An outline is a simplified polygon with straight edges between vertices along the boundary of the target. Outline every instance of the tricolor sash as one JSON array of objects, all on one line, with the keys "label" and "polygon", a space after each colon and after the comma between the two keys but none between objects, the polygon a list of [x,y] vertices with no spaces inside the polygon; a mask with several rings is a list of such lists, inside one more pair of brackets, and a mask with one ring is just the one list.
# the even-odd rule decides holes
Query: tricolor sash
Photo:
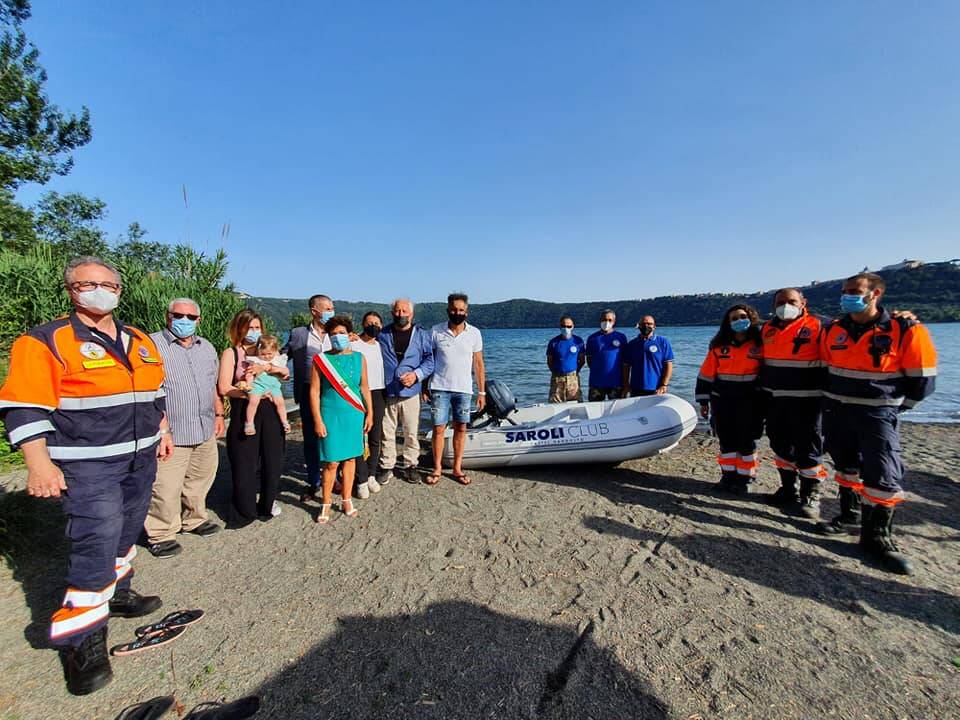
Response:
[{"label": "tricolor sash", "polygon": [[313,357],[318,369],[331,385],[338,394],[350,405],[362,413],[366,412],[364,404],[359,392],[349,385],[348,383],[340,374],[324,353],[319,353]]}]

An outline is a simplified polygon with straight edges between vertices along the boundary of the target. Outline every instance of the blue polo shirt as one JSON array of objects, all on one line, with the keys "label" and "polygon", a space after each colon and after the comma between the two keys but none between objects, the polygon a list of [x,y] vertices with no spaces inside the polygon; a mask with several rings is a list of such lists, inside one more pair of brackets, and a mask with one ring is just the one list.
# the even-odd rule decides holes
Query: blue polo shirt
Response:
[{"label": "blue polo shirt", "polygon": [[589,386],[595,388],[620,388],[622,379],[622,355],[628,343],[627,337],[622,333],[618,331],[607,333],[597,331],[589,336],[586,343],[586,353],[590,363]]},{"label": "blue polo shirt", "polygon": [[623,361],[631,366],[630,389],[634,391],[645,390],[645,391],[656,390],[663,372],[664,363],[674,360],[674,354],[670,342],[664,337],[655,334],[646,340],[641,335],[628,342]]},{"label": "blue polo shirt", "polygon": [[578,361],[584,350],[584,342],[579,336],[575,335],[568,339],[561,335],[557,335],[549,341],[546,354],[551,360],[553,372],[560,375],[578,371]]}]

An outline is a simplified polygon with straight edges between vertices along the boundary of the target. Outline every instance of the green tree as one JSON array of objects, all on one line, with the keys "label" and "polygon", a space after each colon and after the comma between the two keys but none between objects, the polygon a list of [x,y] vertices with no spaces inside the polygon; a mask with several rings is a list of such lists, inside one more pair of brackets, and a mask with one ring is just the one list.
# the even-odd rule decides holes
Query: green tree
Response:
[{"label": "green tree", "polygon": [[90,198],[78,193],[69,193],[62,195],[56,192],[49,192],[42,197],[34,209],[35,219],[35,230],[37,238],[46,242],[58,253],[67,257],[82,255],[107,255],[109,248],[105,234],[99,225],[106,213],[106,204],[98,198]]},{"label": "green tree", "polygon": [[88,109],[84,107],[78,115],[60,110],[45,94],[46,73],[39,63],[39,51],[26,37],[20,25],[30,16],[30,3],[26,0],[0,0],[0,119],[0,188],[11,190],[30,182],[44,184],[54,175],[66,175],[73,166],[72,151],[88,143],[92,135]]},{"label": "green tree", "polygon": [[126,234],[112,250],[112,255],[120,262],[138,261],[147,268],[153,270],[160,270],[171,267],[173,263],[174,250],[171,246],[158,242],[143,240],[148,232],[136,222],[132,222],[128,227]]}]

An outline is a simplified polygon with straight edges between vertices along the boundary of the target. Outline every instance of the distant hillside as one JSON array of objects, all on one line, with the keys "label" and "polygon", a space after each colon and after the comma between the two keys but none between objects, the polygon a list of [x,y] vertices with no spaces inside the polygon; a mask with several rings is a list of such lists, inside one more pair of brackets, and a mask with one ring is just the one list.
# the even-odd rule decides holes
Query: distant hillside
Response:
[{"label": "distant hillside", "polygon": [[[470,321],[483,328],[556,327],[561,314],[571,314],[579,327],[594,327],[602,309],[611,308],[617,313],[619,326],[632,326],[644,314],[653,314],[660,325],[714,325],[729,305],[742,301],[752,304],[765,316],[771,313],[774,289],[766,292],[746,295],[728,294],[706,294],[656,297],[650,299],[579,303],[550,303],[527,299],[515,299],[497,303],[470,305]],[[887,284],[886,306],[892,308],[911,308],[926,322],[960,321],[960,261],[927,264],[917,267],[882,272]],[[246,301],[271,319],[275,330],[287,330],[294,314],[306,312],[306,299],[290,299],[251,297]],[[841,279],[806,285],[802,289],[814,311],[826,315],[836,315],[839,298]],[[445,320],[445,302],[431,302],[416,305],[416,320],[424,326]],[[337,311],[350,315],[357,321],[367,310],[376,310],[386,317],[390,308],[384,304],[351,302],[335,300]]]}]

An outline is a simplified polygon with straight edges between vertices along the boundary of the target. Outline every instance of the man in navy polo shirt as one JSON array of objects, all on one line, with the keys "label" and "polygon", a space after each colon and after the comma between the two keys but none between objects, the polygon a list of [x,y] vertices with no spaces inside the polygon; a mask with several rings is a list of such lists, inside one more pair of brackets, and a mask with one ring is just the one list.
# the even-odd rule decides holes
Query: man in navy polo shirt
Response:
[{"label": "man in navy polo shirt", "polygon": [[654,317],[648,315],[643,317],[639,325],[640,335],[628,343],[624,355],[622,382],[625,396],[628,388],[631,396],[640,396],[666,393],[672,375],[674,355],[670,342],[665,338],[655,334],[656,325]]},{"label": "man in navy polo shirt", "polygon": [[590,335],[586,343],[586,359],[590,369],[588,400],[592,402],[622,397],[622,357],[628,342],[625,334],[614,330],[616,315],[613,310],[607,309],[600,314],[600,330]]},{"label": "man in navy polo shirt", "polygon": [[585,364],[584,342],[580,337],[573,334],[574,324],[572,317],[564,315],[560,322],[561,334],[556,336],[549,341],[546,354],[547,364],[551,371],[551,380],[549,402],[556,403],[571,401],[582,402],[582,396],[579,379],[579,370]]}]

